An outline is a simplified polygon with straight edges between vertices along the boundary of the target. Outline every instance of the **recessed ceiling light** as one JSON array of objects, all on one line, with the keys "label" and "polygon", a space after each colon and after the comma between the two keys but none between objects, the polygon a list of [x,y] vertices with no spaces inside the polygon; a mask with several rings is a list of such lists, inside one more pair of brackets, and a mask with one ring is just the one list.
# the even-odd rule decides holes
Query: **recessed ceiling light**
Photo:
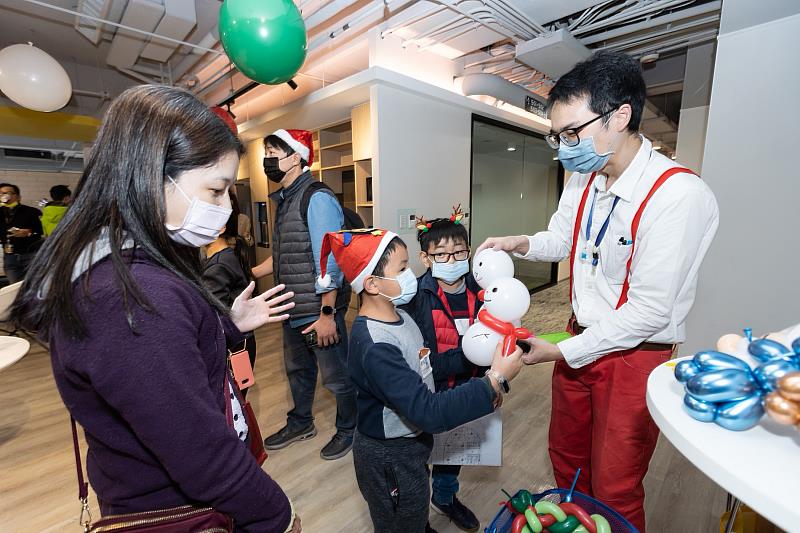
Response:
[{"label": "recessed ceiling light", "polygon": [[641,56],[640,61],[642,64],[652,63],[658,60],[660,56],[658,52],[652,52]]},{"label": "recessed ceiling light", "polygon": [[509,144],[507,147],[507,151],[512,152],[516,151],[517,149],[513,144]]}]

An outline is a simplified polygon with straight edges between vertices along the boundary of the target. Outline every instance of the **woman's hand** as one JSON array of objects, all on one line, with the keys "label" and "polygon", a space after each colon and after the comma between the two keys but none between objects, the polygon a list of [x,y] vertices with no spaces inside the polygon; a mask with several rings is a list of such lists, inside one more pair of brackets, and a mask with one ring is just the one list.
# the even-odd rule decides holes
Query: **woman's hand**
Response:
[{"label": "woman's hand", "polygon": [[529,251],[529,241],[527,236],[522,235],[520,236],[494,237],[487,238],[485,242],[479,246],[474,255],[477,256],[482,250],[490,248],[499,251],[513,252],[522,255],[526,255]]},{"label": "woman's hand", "polygon": [[234,300],[231,310],[231,319],[241,332],[250,332],[267,323],[280,322],[289,319],[289,314],[281,314],[295,306],[294,302],[279,305],[293,297],[294,293],[290,291],[274,298],[271,298],[285,289],[285,285],[281,284],[272,288],[257,296],[252,297],[256,282],[250,282],[246,289]]}]

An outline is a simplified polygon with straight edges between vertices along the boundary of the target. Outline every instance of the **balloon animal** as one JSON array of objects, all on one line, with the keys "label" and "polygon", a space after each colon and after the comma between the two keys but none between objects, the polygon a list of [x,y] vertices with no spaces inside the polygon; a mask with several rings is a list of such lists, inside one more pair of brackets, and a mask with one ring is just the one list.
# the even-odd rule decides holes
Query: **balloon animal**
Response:
[{"label": "balloon animal", "polygon": [[[770,415],[784,423],[796,423],[800,418],[792,418],[792,413],[800,413],[800,405],[792,404],[794,393],[800,400],[800,337],[794,341],[791,348],[773,339],[765,338],[750,341],[735,335],[724,335],[718,342],[719,348],[740,353],[745,349],[747,354],[760,364],[753,369],[746,361],[722,351],[701,351],[692,358],[679,362],[675,368],[675,378],[685,386],[684,407],[688,414],[699,421],[715,423],[726,429],[737,431],[747,430],[755,426],[764,414],[765,406]],[[785,397],[780,385],[785,383],[787,392]]]}]

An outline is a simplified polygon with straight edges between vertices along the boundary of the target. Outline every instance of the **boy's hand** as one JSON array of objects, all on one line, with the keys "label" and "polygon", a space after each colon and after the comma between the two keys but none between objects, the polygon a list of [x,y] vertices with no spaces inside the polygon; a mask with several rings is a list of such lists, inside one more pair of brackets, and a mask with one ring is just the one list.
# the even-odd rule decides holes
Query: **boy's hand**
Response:
[{"label": "boy's hand", "polygon": [[492,362],[491,369],[495,371],[509,381],[513,380],[520,371],[523,365],[521,356],[523,352],[521,348],[517,346],[514,352],[508,356],[504,356],[502,352],[502,341],[496,347]]},{"label": "boy's hand", "polygon": [[525,256],[529,251],[529,241],[527,236],[522,235],[520,236],[494,237],[487,238],[484,243],[479,246],[474,255],[477,256],[482,250],[490,248],[499,251],[514,252]]}]

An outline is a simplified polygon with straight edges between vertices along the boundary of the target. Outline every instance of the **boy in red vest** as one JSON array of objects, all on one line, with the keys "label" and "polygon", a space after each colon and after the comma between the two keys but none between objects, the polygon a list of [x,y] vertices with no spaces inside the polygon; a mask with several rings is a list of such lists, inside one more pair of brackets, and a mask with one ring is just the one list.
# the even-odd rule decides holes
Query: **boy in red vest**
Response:
[{"label": "boy in red vest", "polygon": [[[466,228],[461,223],[461,209],[456,208],[450,218],[435,219],[429,222],[419,218],[417,236],[421,250],[419,259],[428,269],[418,280],[418,291],[411,303],[404,308],[413,318],[423,335],[426,344],[432,351],[433,376],[437,392],[447,390],[484,374],[487,368],[478,367],[465,358],[461,345],[462,335],[476,319],[482,303],[477,296],[480,288],[470,272],[469,260],[470,250]],[[476,531],[481,526],[475,514],[458,499],[460,465],[434,465],[432,471],[432,492],[431,505],[434,511],[446,516],[461,529],[468,531]]]}]

